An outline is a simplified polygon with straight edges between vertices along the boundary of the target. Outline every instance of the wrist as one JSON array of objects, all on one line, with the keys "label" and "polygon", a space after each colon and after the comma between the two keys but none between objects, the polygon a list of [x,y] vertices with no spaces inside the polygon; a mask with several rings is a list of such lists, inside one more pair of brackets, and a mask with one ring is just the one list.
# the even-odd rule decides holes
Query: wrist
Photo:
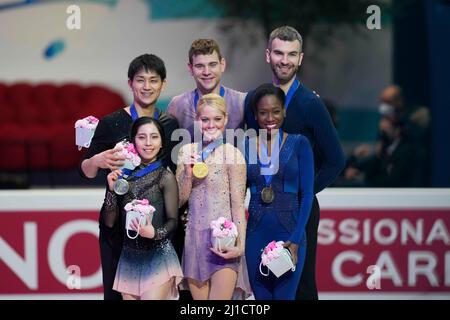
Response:
[{"label": "wrist", "polygon": [[99,160],[100,158],[100,154],[98,154],[94,155],[91,159],[90,158],[92,166],[97,170],[100,168]]},{"label": "wrist", "polygon": [[155,238],[155,230],[153,226],[151,225],[149,226],[143,227],[147,229],[144,231],[142,236],[146,237],[147,238],[151,239]]},{"label": "wrist", "polygon": [[156,231],[153,225],[150,225],[150,230],[151,230],[150,234],[151,232],[151,236],[152,240],[154,237],[155,239]]},{"label": "wrist", "polygon": [[87,178],[95,178],[98,170],[97,167],[95,167],[93,159],[93,157],[88,159],[83,160],[82,165],[81,163],[81,168],[84,174]]},{"label": "wrist", "polygon": [[185,178],[188,179],[192,179],[193,174],[192,169],[192,168],[185,170],[184,175]]}]

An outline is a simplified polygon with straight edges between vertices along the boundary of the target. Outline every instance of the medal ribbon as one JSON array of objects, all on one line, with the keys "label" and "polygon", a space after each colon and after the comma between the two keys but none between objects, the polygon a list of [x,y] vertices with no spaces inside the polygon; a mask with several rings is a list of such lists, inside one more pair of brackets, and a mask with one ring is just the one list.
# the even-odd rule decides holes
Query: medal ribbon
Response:
[{"label": "medal ribbon", "polygon": [[[133,122],[137,120],[139,117],[135,106],[133,102],[130,107],[130,111]],[[158,109],[155,108],[154,114],[153,118],[157,120],[158,120],[159,116],[159,114]]]},{"label": "medal ribbon", "polygon": [[[198,89],[195,90],[194,101],[194,107],[195,111],[197,111],[197,107],[199,99],[199,94]],[[224,87],[222,85],[220,88],[220,96],[223,97],[225,93]]]},{"label": "medal ribbon", "polygon": [[[272,162],[272,158],[274,155],[278,157],[279,155],[279,151],[281,148],[283,136],[283,133],[281,129],[279,129],[278,137],[279,139],[279,143],[277,151],[275,152],[274,148],[272,148],[272,154],[269,158],[268,153],[267,146],[263,143],[261,143],[261,139],[259,139],[259,143],[261,154],[261,156],[265,159],[269,159],[268,163],[264,163],[264,165],[260,160],[259,163],[261,168],[269,168]],[[272,179],[273,179],[273,175],[263,175],[266,184],[265,185],[266,187],[270,186]]]},{"label": "medal ribbon", "polygon": [[[154,171],[159,168],[162,164],[160,160],[154,162],[149,164],[149,165],[142,169],[141,169],[133,174],[132,174],[130,178],[139,178],[145,175]],[[133,171],[134,170],[126,169],[122,169],[122,173],[124,177],[128,177]]]},{"label": "medal ribbon", "polygon": [[[200,154],[201,156],[202,162],[219,146],[223,144],[223,140],[221,139],[217,139],[209,144],[202,150]],[[199,148],[200,150],[200,146],[199,144]]]},{"label": "medal ribbon", "polygon": [[289,104],[292,98],[300,83],[298,79],[295,79],[295,80],[291,85],[286,95],[285,103],[285,107],[286,111],[287,111]]}]

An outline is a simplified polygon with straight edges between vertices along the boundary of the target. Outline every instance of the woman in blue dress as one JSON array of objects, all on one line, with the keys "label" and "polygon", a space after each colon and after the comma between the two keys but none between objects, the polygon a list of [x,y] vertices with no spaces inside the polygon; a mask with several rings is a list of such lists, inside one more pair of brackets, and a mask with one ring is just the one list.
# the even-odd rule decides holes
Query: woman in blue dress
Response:
[{"label": "woman in blue dress", "polygon": [[[304,264],[306,248],[305,226],[308,219],[313,198],[314,167],[312,150],[307,138],[302,135],[284,133],[281,129],[285,115],[285,103],[288,98],[281,89],[271,84],[263,84],[255,90],[252,106],[253,112],[260,128],[258,135],[246,140],[247,182],[251,193],[245,250],[250,283],[256,300],[294,300]],[[289,271],[278,278],[271,272],[266,277],[260,273],[261,253],[265,246],[272,241],[284,241],[284,247],[290,251],[296,271]]]}]

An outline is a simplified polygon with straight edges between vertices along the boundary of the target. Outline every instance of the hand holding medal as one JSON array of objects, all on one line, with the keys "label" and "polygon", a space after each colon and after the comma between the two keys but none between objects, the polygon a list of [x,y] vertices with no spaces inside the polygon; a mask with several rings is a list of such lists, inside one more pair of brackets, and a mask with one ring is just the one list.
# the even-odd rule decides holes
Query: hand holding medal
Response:
[{"label": "hand holding medal", "polygon": [[202,179],[206,177],[208,173],[208,168],[206,164],[202,161],[198,160],[202,157],[194,150],[194,146],[191,150],[191,154],[189,154],[186,158],[184,162],[185,164],[185,170],[188,174],[189,175],[193,175],[198,179]]},{"label": "hand holding medal", "polygon": [[120,170],[114,170],[108,174],[107,178],[109,189],[110,191],[114,191],[117,195],[122,195],[128,192],[129,187],[128,182],[124,179],[122,177],[122,171]]},{"label": "hand holding medal", "polygon": [[116,170],[108,175],[108,181],[111,190],[111,182],[112,184],[112,188],[117,195],[122,195],[126,194],[130,190],[130,186],[128,180],[133,180],[141,177],[154,171],[159,168],[163,163],[159,160],[151,163],[140,169],[136,171],[129,169]]},{"label": "hand holding medal", "polygon": [[197,163],[199,156],[192,148],[190,151],[190,153],[185,153],[183,156],[182,160],[181,160],[184,166],[184,170],[186,175],[190,178],[193,174],[193,168],[195,164],[196,163]]},{"label": "hand holding medal", "polygon": [[[206,163],[205,164],[205,159],[219,146],[223,144],[223,140],[222,139],[218,139],[216,140],[211,142],[204,148],[200,151],[198,157],[202,160],[195,163],[193,169],[193,174],[196,178],[201,179],[205,178],[208,174],[209,173],[209,169]],[[200,146],[197,147],[200,149]]]},{"label": "hand holding medal", "polygon": [[129,190],[129,184],[128,182],[121,173],[121,174],[118,179],[114,182],[113,187],[114,192],[118,195],[122,195],[126,194]]},{"label": "hand holding medal", "polygon": [[118,172],[118,176],[116,177],[112,187],[114,191],[117,195],[123,195],[127,193],[130,189],[128,181],[126,179],[136,167],[140,165],[141,159],[133,143],[128,142],[126,139],[117,143],[114,149],[119,149],[118,156],[122,156],[126,158],[123,167],[122,165],[121,170],[115,170]]}]

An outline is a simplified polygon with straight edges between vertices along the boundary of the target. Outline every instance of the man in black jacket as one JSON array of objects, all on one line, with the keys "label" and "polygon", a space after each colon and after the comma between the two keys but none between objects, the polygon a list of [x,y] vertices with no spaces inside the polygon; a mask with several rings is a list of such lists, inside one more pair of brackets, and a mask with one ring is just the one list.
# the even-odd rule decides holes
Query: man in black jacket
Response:
[{"label": "man in black jacket", "polygon": [[[174,143],[171,139],[172,132],[178,128],[178,121],[172,116],[156,108],[156,103],[166,83],[166,71],[164,63],[160,58],[152,54],[144,54],[134,59],[130,64],[128,71],[128,83],[133,95],[133,103],[129,106],[120,109],[104,117],[99,122],[89,148],[80,163],[79,170],[82,176],[88,178],[95,178],[100,170],[103,171],[116,170],[124,164],[125,157],[117,155],[116,143],[125,138],[129,139],[131,125],[138,117],[147,116],[153,117],[160,122],[164,130],[167,150],[164,150],[163,164],[174,172],[176,167],[171,160],[171,153]],[[104,296],[104,300],[122,300],[121,294],[112,289],[122,246],[122,232],[115,227],[111,228],[107,227],[103,221],[103,205],[99,216],[100,231],[99,238],[102,268]]]},{"label": "man in black jacket", "polygon": [[[270,64],[273,76],[272,80],[273,84],[280,87],[286,94],[286,116],[281,130],[291,134],[301,134],[307,137],[313,149],[315,165],[315,172],[314,189],[315,195],[333,182],[345,166],[345,156],[329,114],[325,106],[319,97],[296,78],[297,71],[302,62],[303,57],[302,46],[303,42],[300,34],[293,27],[283,26],[272,31],[266,51],[266,62]],[[318,299],[315,275],[317,239],[317,233],[320,215],[320,209],[316,197],[314,197],[313,207],[306,227],[307,247],[305,263],[297,293],[297,300],[314,300]],[[258,129],[255,117],[250,107],[253,94],[250,91],[246,98],[245,107],[245,121],[248,128]]]}]

